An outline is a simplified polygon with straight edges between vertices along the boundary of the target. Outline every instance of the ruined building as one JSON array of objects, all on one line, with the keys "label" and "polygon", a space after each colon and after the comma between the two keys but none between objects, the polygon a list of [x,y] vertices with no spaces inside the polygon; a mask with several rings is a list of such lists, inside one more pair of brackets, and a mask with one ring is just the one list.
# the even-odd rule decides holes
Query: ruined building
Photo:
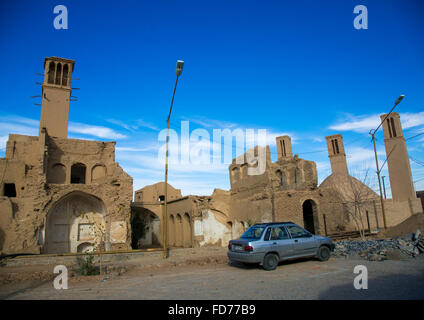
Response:
[{"label": "ruined building", "polygon": [[[240,236],[249,226],[255,223],[273,221],[292,221],[304,226],[312,232],[324,234],[346,223],[343,216],[339,214],[343,209],[337,191],[324,189],[320,190],[317,185],[317,170],[314,162],[302,159],[292,153],[291,139],[287,136],[277,137],[278,158],[276,162],[271,162],[269,147],[265,148],[266,169],[264,173],[259,175],[248,175],[248,168],[252,165],[247,162],[247,153],[236,158],[229,167],[231,190],[227,191],[216,189],[211,196],[190,196],[182,197],[180,190],[168,186],[168,237],[170,246],[183,247],[190,247],[214,245],[226,246],[230,239]],[[147,227],[145,232],[135,239],[140,246],[147,245],[160,245],[162,241],[162,231],[164,188],[163,182],[136,190],[133,206],[133,217],[141,217]],[[253,152],[256,156],[260,150],[257,146]]]},{"label": "ruined building", "polygon": [[[255,223],[275,221],[292,221],[317,234],[327,235],[332,233],[362,229],[383,229],[385,218],[387,227],[398,224],[413,214],[422,211],[420,200],[415,197],[405,142],[402,135],[399,118],[395,113],[393,119],[384,124],[385,141],[387,153],[391,185],[404,185],[403,188],[392,187],[393,199],[384,199],[385,217],[383,213],[379,195],[363,182],[349,174],[342,136],[339,134],[326,137],[327,147],[332,170],[331,174],[318,186],[317,171],[315,162],[302,159],[293,154],[290,136],[276,137],[278,158],[272,163],[269,147],[261,148],[265,154],[266,164],[265,173],[257,175],[248,175],[248,169],[253,165],[248,162],[247,153],[235,158],[229,168],[231,191],[217,190],[210,196],[190,196],[182,197],[180,190],[168,186],[169,193],[168,212],[168,238],[170,247],[190,247],[210,245],[226,245],[229,239],[240,236],[248,226]],[[135,201],[133,205],[133,216],[140,216],[145,222],[147,231],[138,237],[134,235],[139,245],[160,245],[162,238],[161,224],[163,213],[164,189],[163,182],[145,187],[135,192]],[[261,147],[255,147],[254,155],[258,155]]]},{"label": "ruined building", "polygon": [[289,136],[276,137],[277,153],[277,162],[271,162],[269,147],[266,147],[267,166],[264,175],[247,175],[248,162],[237,164],[235,160],[229,168],[231,185],[231,196],[230,209],[231,215],[237,219],[248,221],[252,223],[276,221],[291,221],[304,227],[311,232],[319,234],[327,234],[338,227],[346,224],[345,217],[340,214],[342,207],[339,193],[332,189],[324,189],[318,188],[317,170],[315,162],[299,158],[297,154],[293,156],[291,140]]},{"label": "ruined building", "polygon": [[0,159],[1,184],[0,211],[0,250],[4,253],[50,253],[83,252],[98,249],[126,249],[130,248],[131,235],[130,222],[130,206],[132,198],[132,179],[115,161],[115,142],[91,141],[67,138],[69,107],[72,73],[74,69],[74,60],[51,57],[44,60],[44,82],[42,86],[42,103],[39,136],[31,136],[11,134],[7,143],[5,158]]},{"label": "ruined building", "polygon": [[[197,196],[191,195],[182,197],[181,191],[168,184],[167,220],[168,224],[168,244],[172,247],[226,246],[229,240],[245,231],[247,223],[240,221],[236,221],[230,216],[229,205],[230,192],[219,189],[215,189],[212,196]],[[134,202],[132,206],[133,214],[133,248],[148,246],[162,245],[162,230],[164,195],[164,183],[160,182],[143,188],[135,192]],[[145,228],[138,234],[134,232],[137,228],[137,218],[141,219]]]},{"label": "ruined building", "polygon": [[365,184],[369,181],[362,181],[350,175],[348,170],[342,134],[331,135],[326,137],[327,146],[332,172],[320,185],[320,190],[334,190],[337,194],[337,199],[331,200],[340,202],[343,208],[340,212],[340,216],[342,216],[344,221],[343,225],[337,227],[338,231],[354,230],[358,228],[369,229],[377,229],[383,226],[383,217],[380,209],[379,196],[370,188]]},{"label": "ruined building", "polygon": [[[0,250],[5,253],[49,253],[82,252],[102,249],[107,250],[136,248],[161,245],[164,198],[164,183],[160,182],[137,190],[132,203],[132,179],[115,161],[115,142],[91,141],[67,138],[69,107],[72,89],[71,84],[74,61],[55,57],[45,58],[44,67],[45,73],[42,88],[42,105],[39,136],[10,135],[6,148],[6,156],[0,160]],[[229,168],[231,189],[227,191],[215,189],[211,196],[182,196],[181,191],[168,185],[168,242],[171,247],[226,246],[229,240],[239,236],[253,223],[276,221],[292,221],[317,234],[325,235],[341,231],[382,228],[385,220],[388,227],[398,224],[413,214],[422,212],[421,202],[415,195],[408,155],[398,113],[393,113],[388,117],[382,116],[392,198],[384,200],[384,215],[379,196],[362,182],[349,174],[342,136],[338,134],[326,137],[332,172],[318,187],[316,162],[303,159],[293,153],[290,136],[276,137],[277,160],[272,163],[269,147],[257,147],[233,160]],[[248,161],[252,155],[264,154],[266,166],[261,174],[253,175],[248,172],[261,164]]]}]

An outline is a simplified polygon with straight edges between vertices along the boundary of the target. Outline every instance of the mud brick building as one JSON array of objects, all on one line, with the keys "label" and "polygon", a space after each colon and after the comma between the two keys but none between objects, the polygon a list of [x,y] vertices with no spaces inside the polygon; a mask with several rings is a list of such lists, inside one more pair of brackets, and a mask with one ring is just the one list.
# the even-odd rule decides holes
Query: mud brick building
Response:
[{"label": "mud brick building", "polygon": [[[348,170],[342,135],[338,134],[326,137],[327,147],[332,170],[331,174],[318,186],[316,163],[293,155],[290,136],[276,137],[278,160],[272,163],[268,145],[264,150],[266,161],[265,173],[258,175],[248,175],[248,168],[253,165],[248,163],[247,153],[235,158],[229,168],[231,189],[227,191],[216,189],[211,196],[181,196],[181,192],[169,185],[168,219],[169,223],[168,232],[169,245],[177,247],[190,247],[210,245],[226,245],[229,239],[240,236],[248,226],[255,223],[277,221],[292,221],[317,234],[326,235],[343,231],[353,231],[359,228],[375,230],[383,228],[385,218],[387,227],[394,226],[414,214],[422,211],[420,200],[415,197],[406,148],[403,137],[398,136],[401,132],[400,120],[394,121],[397,128],[397,136],[386,139],[386,148],[393,157],[388,157],[389,171],[391,178],[391,185],[404,184],[405,188],[392,188],[393,199],[384,199],[385,217],[383,213],[379,195],[358,179],[350,175]],[[149,245],[153,244],[160,245],[162,232],[161,225],[163,213],[164,187],[163,182],[145,187],[135,192],[135,200],[132,213],[141,215],[146,222],[148,232],[139,240],[141,244]],[[397,154],[392,150],[397,143],[401,144]],[[386,138],[389,132],[386,123],[383,127]],[[261,147],[256,147],[254,151],[257,156]]]},{"label": "mud brick building", "polygon": [[[44,77],[39,136],[9,134],[5,158],[0,158],[0,251],[4,253],[57,253],[138,248],[161,245],[163,232],[164,183],[160,182],[137,190],[133,198],[132,178],[115,162],[115,142],[92,141],[67,138],[69,109],[72,91],[71,84],[75,61],[50,56],[44,60]],[[422,212],[422,205],[415,193],[406,145],[398,113],[382,116],[392,198],[384,200],[384,215],[379,196],[363,183],[349,174],[342,136],[338,134],[326,137],[327,146],[332,172],[319,186],[315,162],[294,156],[290,136],[276,137],[278,159],[272,163],[269,147],[253,149],[253,155],[265,154],[265,170],[259,174],[249,174],[249,169],[259,165],[248,161],[248,152],[234,159],[229,167],[230,191],[215,189],[211,196],[182,196],[181,191],[168,185],[168,238],[170,247],[226,246],[229,240],[239,236],[253,223],[277,221],[292,221],[317,234],[329,234],[340,231],[351,231],[360,228],[381,229],[385,224],[389,227],[400,223],[415,213]]]},{"label": "mud brick building", "polygon": [[45,58],[44,65],[45,74],[42,89],[42,103],[39,136],[31,136],[11,134],[7,143],[5,158],[0,159],[1,185],[0,196],[0,250],[4,253],[57,253],[93,251],[101,246],[105,249],[130,249],[131,230],[130,223],[130,206],[132,198],[132,179],[115,161],[115,142],[90,141],[67,138],[69,103],[71,95],[71,80],[75,61],[56,57]]}]

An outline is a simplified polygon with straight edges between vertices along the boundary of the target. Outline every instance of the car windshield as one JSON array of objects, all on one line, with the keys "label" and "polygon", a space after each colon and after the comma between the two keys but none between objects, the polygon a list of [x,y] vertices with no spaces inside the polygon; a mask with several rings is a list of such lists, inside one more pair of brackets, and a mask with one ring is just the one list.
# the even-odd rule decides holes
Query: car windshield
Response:
[{"label": "car windshield", "polygon": [[252,226],[240,237],[243,239],[260,239],[264,231],[265,227],[253,226]]}]

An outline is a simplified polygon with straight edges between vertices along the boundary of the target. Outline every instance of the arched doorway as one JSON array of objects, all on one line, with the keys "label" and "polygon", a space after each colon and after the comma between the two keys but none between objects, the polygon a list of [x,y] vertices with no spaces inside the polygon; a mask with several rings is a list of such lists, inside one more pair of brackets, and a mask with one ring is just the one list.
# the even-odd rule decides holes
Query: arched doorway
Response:
[{"label": "arched doorway", "polygon": [[187,248],[190,247],[191,247],[191,230],[190,217],[188,213],[185,213],[183,216],[183,246]]},{"label": "arched doorway", "polygon": [[303,212],[303,216],[304,228],[310,232],[314,234],[318,231],[317,211],[317,207],[316,203],[312,200],[309,199],[304,202],[302,206]]},{"label": "arched doorway", "polygon": [[131,218],[132,240],[131,245],[133,249],[137,249],[155,247],[159,247],[162,241],[161,228],[161,223],[159,217],[152,211],[145,208],[133,207],[131,214]]},{"label": "arched doorway", "polygon": [[182,218],[180,214],[178,214],[176,215],[175,228],[175,246],[180,247],[184,246],[183,245],[183,233]]},{"label": "arched doorway", "polygon": [[46,242],[44,248],[45,253],[61,253],[85,251],[90,245],[94,248],[98,246],[103,241],[107,240],[106,230],[104,220],[106,212],[104,204],[101,200],[91,195],[81,192],[72,192],[56,202],[47,214],[46,229]]}]

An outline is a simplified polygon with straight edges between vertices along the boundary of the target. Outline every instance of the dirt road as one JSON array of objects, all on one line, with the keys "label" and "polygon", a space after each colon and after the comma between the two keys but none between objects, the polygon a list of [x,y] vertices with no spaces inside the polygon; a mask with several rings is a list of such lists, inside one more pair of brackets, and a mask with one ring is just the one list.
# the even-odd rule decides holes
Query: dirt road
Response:
[{"label": "dirt road", "polygon": [[[110,275],[106,280],[104,276],[87,277],[82,280],[70,279],[68,290],[55,290],[51,281],[36,284],[32,283],[30,287],[23,285],[13,290],[0,290],[0,298],[5,299],[177,299],[231,299],[251,299],[255,300],[266,299],[424,299],[424,257],[415,259],[401,260],[391,260],[379,262],[333,258],[326,262],[321,262],[314,260],[305,260],[281,263],[276,270],[268,272],[259,267],[247,267],[237,264],[219,263],[200,266],[198,265],[172,266],[152,271],[134,268],[119,276]],[[365,265],[368,271],[368,290],[356,290],[353,285],[353,281],[356,276],[353,272],[355,265]]]}]

